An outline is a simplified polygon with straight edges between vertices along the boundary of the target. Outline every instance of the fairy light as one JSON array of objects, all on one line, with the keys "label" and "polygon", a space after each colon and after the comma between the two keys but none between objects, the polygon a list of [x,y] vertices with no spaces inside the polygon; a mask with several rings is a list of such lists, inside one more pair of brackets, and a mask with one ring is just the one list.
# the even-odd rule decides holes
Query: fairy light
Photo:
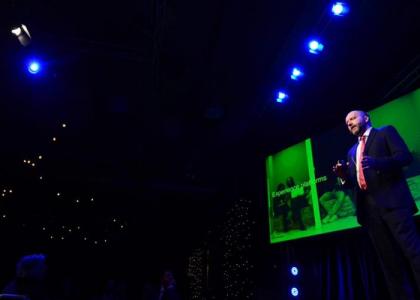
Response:
[{"label": "fairy light", "polygon": [[242,199],[237,202],[229,213],[224,225],[223,235],[221,239],[224,246],[223,278],[227,297],[235,299],[250,299],[253,295],[252,291],[254,283],[251,281],[250,276],[253,266],[250,262],[249,253],[251,246],[252,237],[251,232],[251,227],[253,224],[250,219],[250,215],[249,211],[251,202]]},{"label": "fairy light", "polygon": [[[104,217],[102,224],[99,228],[106,228],[98,230],[96,226],[89,227],[89,223],[85,226],[69,223],[65,225],[57,223],[61,216],[59,215],[49,214],[50,220],[43,219],[43,224],[36,224],[34,220],[32,224],[18,224],[23,220],[16,220],[16,226],[24,230],[29,230],[29,228],[38,228],[37,232],[45,239],[51,242],[55,243],[76,238],[80,240],[89,241],[89,245],[111,245],[114,238],[118,235],[123,234],[123,229],[127,228],[127,222],[125,222],[121,216]],[[95,207],[96,198],[80,195],[72,199],[67,196],[67,192],[64,190],[56,193],[53,189],[52,193],[47,191],[47,195],[59,198],[61,203],[75,203],[79,204],[83,203],[84,199],[92,203],[91,207]],[[48,156],[48,153],[39,152],[28,156],[21,160],[26,165],[36,167],[41,166],[42,161]],[[47,176],[37,173],[34,178],[43,182],[44,191],[49,185],[44,185],[44,182],[48,184],[48,178],[54,178],[54,174]],[[9,187],[2,189],[1,197],[6,197],[15,192]],[[6,222],[10,221],[6,219],[6,214],[0,214],[0,220]],[[59,137],[55,136],[50,136],[50,142],[57,142]],[[62,129],[67,127],[67,123],[61,123]],[[75,215],[75,221],[80,222],[76,218],[84,214]],[[78,213],[84,206],[78,206]],[[49,170],[43,170],[44,173]],[[81,229],[83,226],[83,232]],[[94,235],[95,239],[92,238]]]},{"label": "fairy light", "polygon": [[205,254],[206,250],[203,248],[196,248],[193,252],[188,261],[187,271],[187,275],[189,279],[189,283],[191,294],[192,299],[204,299],[205,280],[206,274]]}]

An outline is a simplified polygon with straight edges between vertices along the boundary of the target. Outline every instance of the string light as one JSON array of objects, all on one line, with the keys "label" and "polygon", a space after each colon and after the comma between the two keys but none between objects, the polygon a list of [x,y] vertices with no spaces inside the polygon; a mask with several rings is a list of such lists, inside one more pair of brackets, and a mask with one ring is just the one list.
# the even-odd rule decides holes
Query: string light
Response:
[{"label": "string light", "polygon": [[[251,273],[254,269],[254,265],[251,261],[251,244],[256,222],[250,218],[250,210],[251,202],[240,198],[233,206],[231,210],[227,213],[226,218],[222,225],[221,232],[217,234],[221,242],[221,250],[223,254],[222,263],[222,281],[224,285],[225,294],[223,299],[250,299],[254,297],[254,293],[255,285],[251,278]],[[188,263],[188,273],[190,286],[192,293],[192,299],[202,299],[206,288],[205,281],[207,274],[208,262],[214,261],[209,257],[210,253],[210,248],[202,248],[195,251],[190,257]]]},{"label": "string light", "polygon": [[194,250],[192,255],[189,257],[187,270],[187,274],[189,278],[191,295],[192,299],[203,299],[204,297],[205,280],[207,267],[205,263],[205,258],[206,248],[199,248]]},{"label": "string light", "polygon": [[[97,237],[93,242],[96,245],[105,244],[110,245],[114,236],[114,235],[121,234],[121,230],[117,229],[124,229],[128,224],[122,221],[123,218],[104,218],[108,222],[102,224],[100,228],[105,228],[105,230],[101,229],[101,232],[88,232],[90,227],[86,226],[86,232],[81,232],[81,226],[68,224],[66,225],[58,224],[56,219],[60,216],[51,216],[50,221],[47,221],[48,226],[35,224],[16,224],[16,226],[23,228],[33,228],[34,225],[40,229],[39,233],[45,235],[45,238],[54,242],[69,240],[67,237],[70,233],[74,237],[78,237],[82,240],[88,241],[88,235]],[[36,155],[31,155],[32,159],[22,159],[23,163],[29,166],[35,167],[45,158],[44,154],[37,153]],[[60,192],[51,194],[61,198],[64,204],[68,200],[70,204],[72,199],[68,199]],[[13,193],[13,189],[8,188],[3,189],[2,197],[5,197]],[[36,178],[42,181],[46,178],[42,175],[38,174]],[[94,197],[88,198],[93,206],[95,201]],[[82,202],[80,198],[73,198],[76,203],[80,203]],[[64,123],[60,123],[62,128],[66,128],[68,124]],[[51,141],[55,142],[59,139],[55,136],[53,136]],[[1,220],[6,219],[6,214],[1,214]],[[118,223],[120,221],[116,229],[114,223]],[[98,230],[92,228],[89,230]]]},{"label": "string light", "polygon": [[248,250],[251,248],[251,227],[252,223],[250,219],[249,208],[251,202],[241,199],[234,204],[234,205],[228,216],[223,228],[223,234],[221,239],[224,245],[224,252],[223,275],[226,293],[226,298],[239,299],[248,299],[252,297],[253,283],[250,279],[250,273],[254,266],[250,262]]}]

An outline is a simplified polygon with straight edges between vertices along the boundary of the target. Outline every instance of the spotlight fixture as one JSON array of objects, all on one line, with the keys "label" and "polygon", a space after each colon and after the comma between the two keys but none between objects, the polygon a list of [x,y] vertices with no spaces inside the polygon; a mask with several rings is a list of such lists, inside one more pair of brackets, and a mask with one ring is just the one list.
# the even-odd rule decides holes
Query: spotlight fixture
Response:
[{"label": "spotlight fixture", "polygon": [[287,93],[283,91],[279,91],[278,94],[278,96],[276,100],[279,103],[283,103],[288,97]]},{"label": "spotlight fixture", "polygon": [[290,76],[292,80],[296,80],[296,81],[300,79],[304,74],[302,70],[300,68],[296,67],[295,66],[292,70],[291,75],[292,76]]},{"label": "spotlight fixture", "polygon": [[299,273],[299,271],[297,267],[293,266],[291,269],[291,273],[293,276],[297,276]]},{"label": "spotlight fixture", "polygon": [[12,27],[11,33],[15,35],[18,39],[20,43],[22,46],[26,46],[30,44],[31,40],[31,36],[28,29],[27,28],[24,24],[22,24],[13,28]]},{"label": "spotlight fixture", "polygon": [[36,74],[38,74],[41,70],[41,65],[39,61],[33,60],[28,63],[27,68],[28,72],[35,75]]},{"label": "spotlight fixture", "polygon": [[311,53],[316,55],[323,51],[324,47],[324,46],[320,41],[313,39],[315,40],[311,40],[308,44],[308,51]]},{"label": "spotlight fixture", "polygon": [[343,16],[347,14],[349,12],[349,8],[346,3],[342,2],[337,2],[335,3],[334,3],[331,9],[331,12],[336,16]]},{"label": "spotlight fixture", "polygon": [[292,287],[290,291],[292,296],[295,297],[297,297],[299,295],[299,291],[297,287]]}]

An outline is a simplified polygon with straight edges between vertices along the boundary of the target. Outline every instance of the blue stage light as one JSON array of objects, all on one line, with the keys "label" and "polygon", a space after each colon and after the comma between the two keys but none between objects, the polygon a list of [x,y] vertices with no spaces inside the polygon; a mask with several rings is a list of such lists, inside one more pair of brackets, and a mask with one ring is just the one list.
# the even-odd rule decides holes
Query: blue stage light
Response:
[{"label": "blue stage light", "polygon": [[337,2],[335,3],[334,3],[331,10],[334,15],[337,16],[343,16],[348,13],[349,9],[347,5],[345,3],[341,2]]},{"label": "blue stage light", "polygon": [[299,80],[304,74],[302,70],[300,68],[296,67],[295,66],[292,70],[290,78],[294,80]]},{"label": "blue stage light", "polygon": [[290,291],[290,292],[293,297],[297,297],[299,295],[299,291],[298,288],[294,287],[292,287]]},{"label": "blue stage light", "polygon": [[288,97],[287,93],[286,93],[283,91],[279,91],[278,94],[278,98],[275,100],[279,103],[283,103]]},{"label": "blue stage light", "polygon": [[314,54],[318,54],[323,51],[324,47],[324,46],[320,41],[316,40],[311,40],[308,44],[308,48],[310,53]]},{"label": "blue stage light", "polygon": [[291,266],[290,272],[291,270],[291,274],[294,276],[297,276],[299,273],[299,271],[297,267],[293,266],[292,268]]},{"label": "blue stage light", "polygon": [[28,71],[32,74],[36,74],[40,72],[41,70],[41,66],[40,62],[34,60],[29,62],[27,67]]}]

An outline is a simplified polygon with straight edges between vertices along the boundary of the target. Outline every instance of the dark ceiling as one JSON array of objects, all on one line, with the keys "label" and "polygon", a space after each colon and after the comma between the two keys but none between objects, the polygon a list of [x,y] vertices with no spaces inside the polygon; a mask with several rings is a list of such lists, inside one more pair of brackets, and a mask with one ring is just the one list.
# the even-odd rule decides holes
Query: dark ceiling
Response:
[{"label": "dark ceiling", "polygon": [[[258,195],[260,201],[264,196],[264,156],[340,123],[348,110],[353,108],[370,109],[419,86],[418,73],[420,46],[420,1],[350,1],[351,11],[347,17],[333,18],[329,14],[330,1],[219,1],[126,0],[120,1],[17,1],[2,1],[0,13],[1,73],[0,131],[2,139],[2,184],[16,187],[18,200],[38,211],[37,217],[45,215],[45,206],[55,206],[54,214],[66,217],[66,211],[47,196],[60,189],[73,197],[95,195],[100,203],[95,217],[122,214],[132,225],[131,242],[140,237],[149,252],[170,246],[181,252],[195,243],[223,214],[224,209],[242,194]],[[27,25],[33,37],[32,44],[23,49],[9,32],[11,25],[22,22]],[[22,63],[30,55],[37,55],[47,62],[43,74],[37,77],[26,74]],[[305,40],[312,35],[321,35],[327,47],[322,55],[315,57],[305,54]],[[294,62],[305,67],[305,80],[294,85],[287,77],[288,70]],[[37,170],[28,171],[21,161],[39,154],[46,156]],[[278,87],[288,87],[291,98],[284,105],[274,102]],[[47,187],[40,188],[35,178],[43,173]],[[36,199],[37,205],[30,205],[28,198]],[[53,135],[58,137],[58,143],[50,142]],[[68,126],[64,129],[60,127],[64,121]]]}]

